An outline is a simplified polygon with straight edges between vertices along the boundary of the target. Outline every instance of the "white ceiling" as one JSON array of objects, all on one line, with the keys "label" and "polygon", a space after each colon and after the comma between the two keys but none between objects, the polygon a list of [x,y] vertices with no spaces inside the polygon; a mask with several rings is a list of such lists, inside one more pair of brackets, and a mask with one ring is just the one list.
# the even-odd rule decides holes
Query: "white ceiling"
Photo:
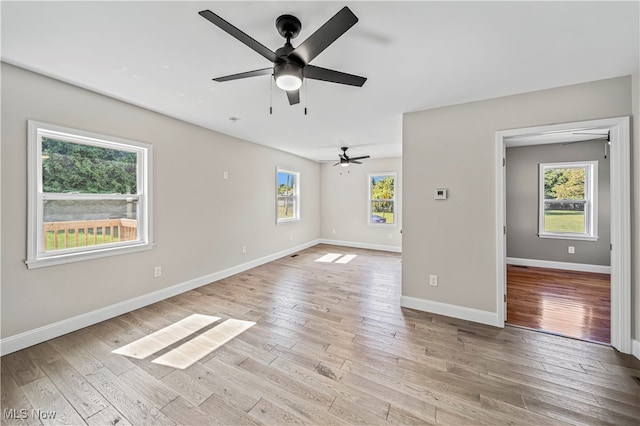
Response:
[{"label": "white ceiling", "polygon": [[[402,113],[631,74],[639,68],[639,2],[285,2],[275,1],[227,2],[148,1],[138,2],[1,2],[1,60],[168,115],[243,139],[316,160],[336,159],[340,146],[350,146],[352,156],[370,154],[373,158],[400,156],[402,148]],[[267,76],[222,83],[212,82],[211,78],[271,66],[268,61],[197,14],[208,8],[274,51],[285,43],[274,27],[275,19],[282,14],[293,14],[302,21],[302,32],[292,43],[297,46],[346,4],[359,17],[359,22],[311,62],[315,65],[368,77],[362,88],[309,80],[300,105],[289,107],[285,94],[274,86],[272,93],[273,114],[269,115],[271,79]]]}]

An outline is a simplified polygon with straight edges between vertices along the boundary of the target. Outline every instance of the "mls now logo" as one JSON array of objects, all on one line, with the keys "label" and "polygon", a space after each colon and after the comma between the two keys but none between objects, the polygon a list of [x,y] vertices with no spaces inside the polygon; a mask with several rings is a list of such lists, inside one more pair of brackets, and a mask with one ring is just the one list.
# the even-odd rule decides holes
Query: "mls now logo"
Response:
[{"label": "mls now logo", "polygon": [[55,411],[43,411],[38,409],[34,409],[30,410],[25,409],[5,408],[3,411],[3,417],[8,420],[25,420],[30,418],[34,418],[40,420],[54,420],[57,414]]}]

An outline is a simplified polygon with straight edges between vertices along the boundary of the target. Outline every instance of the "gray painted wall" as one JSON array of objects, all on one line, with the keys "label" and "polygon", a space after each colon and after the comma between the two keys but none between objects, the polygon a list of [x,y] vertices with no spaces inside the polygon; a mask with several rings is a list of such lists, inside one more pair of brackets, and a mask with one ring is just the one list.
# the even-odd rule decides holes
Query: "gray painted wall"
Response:
[{"label": "gray painted wall", "polygon": [[[632,95],[638,97],[638,90],[632,92],[631,76],[622,77],[428,110],[404,114],[403,120],[403,296],[471,308],[490,313],[496,313],[496,169],[498,162],[496,154],[496,131],[610,117],[629,116],[632,112]],[[432,192],[434,188],[450,188],[450,198],[446,201],[434,201]],[[428,274],[439,274],[439,287],[429,287]],[[634,261],[636,294],[640,285],[637,272],[638,255],[636,251]],[[633,152],[640,150],[638,139],[634,134]],[[640,187],[636,186],[633,198],[638,200]],[[637,226],[640,211],[633,212]],[[638,179],[636,170],[633,178]]]},{"label": "gray painted wall", "polygon": [[[3,63],[1,73],[2,128],[1,133],[2,188],[1,337],[5,338],[198,278],[318,239],[320,230],[320,165],[315,162],[247,142],[174,119]],[[29,270],[25,266],[27,223],[27,118],[149,143],[154,146],[154,248],[150,251]],[[278,166],[301,173],[301,218],[299,222],[275,225],[275,173]],[[162,277],[153,278],[154,265],[162,265]],[[223,180],[223,171],[229,171],[229,180]],[[241,246],[247,246],[248,251],[243,256]],[[234,202],[221,204],[220,198]]]},{"label": "gray painted wall", "polygon": [[[507,148],[506,187],[507,257],[610,266],[610,160],[604,158],[604,141],[588,141],[579,143],[529,146]],[[588,241],[538,238],[539,184],[539,163],[581,161],[598,160],[598,241]],[[575,254],[568,254],[568,246],[575,246]]]}]

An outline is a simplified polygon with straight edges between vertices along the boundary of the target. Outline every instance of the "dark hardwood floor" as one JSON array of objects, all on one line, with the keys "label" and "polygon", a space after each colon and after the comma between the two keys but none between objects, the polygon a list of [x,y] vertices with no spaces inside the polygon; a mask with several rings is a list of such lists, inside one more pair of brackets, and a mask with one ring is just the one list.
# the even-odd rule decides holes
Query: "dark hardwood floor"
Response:
[{"label": "dark hardwood floor", "polygon": [[[640,361],[606,346],[510,327],[501,329],[399,307],[402,256],[392,253],[319,245],[299,253],[86,328],[2,357],[1,364],[3,424],[173,425],[244,424],[284,425],[293,423],[316,425],[351,424],[384,425],[412,424],[489,425],[638,425],[640,406]],[[180,341],[141,360],[111,352],[196,314],[257,323],[184,370],[151,362],[185,342]],[[357,254],[349,263],[322,263],[314,261],[326,253]]]},{"label": "dark hardwood floor", "polygon": [[610,344],[610,275],[606,274],[507,265],[507,323],[539,330],[556,333],[574,338]]}]

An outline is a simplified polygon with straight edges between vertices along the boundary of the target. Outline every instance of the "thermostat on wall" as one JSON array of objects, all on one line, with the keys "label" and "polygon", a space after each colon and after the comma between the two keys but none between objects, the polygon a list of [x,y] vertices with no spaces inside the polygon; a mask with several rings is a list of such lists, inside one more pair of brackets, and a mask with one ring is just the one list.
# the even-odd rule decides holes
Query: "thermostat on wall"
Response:
[{"label": "thermostat on wall", "polygon": [[446,200],[447,198],[447,189],[435,189],[434,192],[434,199],[439,200]]}]

